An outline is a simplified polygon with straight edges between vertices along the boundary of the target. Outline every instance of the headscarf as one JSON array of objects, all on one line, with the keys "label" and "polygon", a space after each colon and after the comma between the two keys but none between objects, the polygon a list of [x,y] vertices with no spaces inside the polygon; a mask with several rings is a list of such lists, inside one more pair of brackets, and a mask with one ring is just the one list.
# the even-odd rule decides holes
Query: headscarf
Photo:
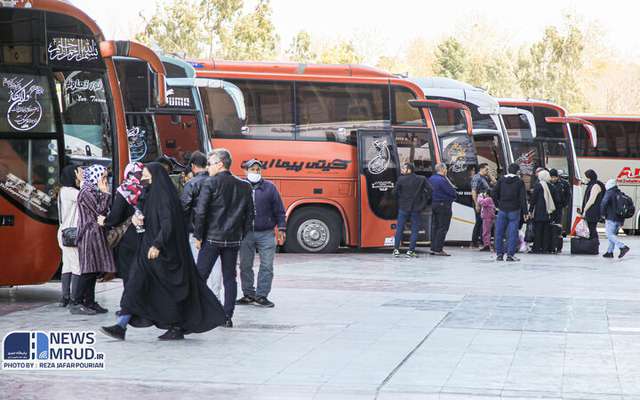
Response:
[{"label": "headscarf", "polygon": [[544,197],[546,208],[548,214],[552,214],[556,209],[554,201],[551,193],[549,187],[550,175],[547,170],[543,170],[538,173],[538,177],[543,190]]},{"label": "headscarf", "polygon": [[77,189],[76,180],[76,171],[79,166],[72,165],[68,165],[63,168],[61,172],[60,183],[62,187],[71,187]]},{"label": "headscarf", "polygon": [[85,168],[83,171],[83,185],[90,189],[98,191],[98,183],[103,175],[108,170],[103,166],[98,164],[94,164]]},{"label": "headscarf", "polygon": [[606,183],[605,188],[608,190],[613,188],[617,186],[617,183],[615,179],[609,179]]},{"label": "headscarf", "polygon": [[598,177],[595,171],[591,169],[590,169],[585,172],[585,175],[588,179],[589,177],[590,182],[595,181],[599,178]]},{"label": "headscarf", "polygon": [[140,162],[132,162],[125,167],[124,174],[124,179],[121,184],[117,189],[117,192],[121,194],[130,205],[136,207],[143,188],[140,181],[144,167],[144,165]]}]

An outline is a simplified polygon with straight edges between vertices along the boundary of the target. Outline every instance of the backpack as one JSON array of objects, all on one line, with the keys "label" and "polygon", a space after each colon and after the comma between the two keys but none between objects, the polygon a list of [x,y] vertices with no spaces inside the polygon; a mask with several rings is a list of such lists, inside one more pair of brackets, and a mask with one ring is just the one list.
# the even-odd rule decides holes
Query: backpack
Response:
[{"label": "backpack", "polygon": [[619,190],[618,190],[615,196],[616,215],[621,218],[626,219],[633,217],[635,213],[635,207],[632,199],[625,193]]}]

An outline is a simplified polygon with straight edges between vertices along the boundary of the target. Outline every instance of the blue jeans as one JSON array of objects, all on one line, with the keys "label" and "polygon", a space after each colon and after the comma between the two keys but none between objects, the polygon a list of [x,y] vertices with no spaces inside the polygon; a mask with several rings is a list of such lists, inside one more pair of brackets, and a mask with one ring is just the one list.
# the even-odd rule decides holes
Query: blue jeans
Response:
[{"label": "blue jeans", "polygon": [[617,235],[621,226],[621,224],[615,221],[611,220],[605,220],[605,229],[607,237],[609,243],[607,252],[612,253],[616,248],[619,249],[627,246],[619,240]]},{"label": "blue jeans", "polygon": [[[271,291],[271,287],[274,274],[273,264],[276,248],[276,244],[275,235],[273,230],[265,231],[249,232],[242,242],[239,253],[240,261],[240,272],[242,289],[244,296],[250,296],[267,297]],[[260,258],[260,264],[258,272],[257,285],[257,291],[254,285],[254,274],[253,267],[256,249]]]},{"label": "blue jeans", "polygon": [[499,257],[505,254],[503,241],[506,230],[507,248],[507,256],[514,256],[516,252],[518,237],[518,228],[520,220],[520,210],[514,211],[499,211],[497,217],[495,231],[495,242],[496,252]]},{"label": "blue jeans", "polygon": [[421,216],[418,211],[413,211],[409,212],[401,210],[398,210],[397,225],[394,242],[394,248],[399,250],[401,243],[405,225],[408,220],[412,221],[411,222],[411,229],[410,244],[409,251],[415,251],[418,233],[420,228]]}]

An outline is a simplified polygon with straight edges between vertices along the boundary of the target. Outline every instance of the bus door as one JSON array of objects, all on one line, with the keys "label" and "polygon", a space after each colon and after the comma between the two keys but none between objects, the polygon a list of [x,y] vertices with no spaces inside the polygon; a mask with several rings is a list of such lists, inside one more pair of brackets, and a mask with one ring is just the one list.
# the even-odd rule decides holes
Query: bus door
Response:
[{"label": "bus door", "polygon": [[[359,237],[359,247],[393,246],[397,214],[397,202],[395,196],[395,187],[402,162],[412,162],[416,167],[416,173],[428,177],[433,173],[433,150],[431,142],[431,131],[426,128],[396,128],[392,129],[368,130],[357,130],[358,171]],[[420,239],[429,240],[429,221],[423,214],[423,221]]]}]

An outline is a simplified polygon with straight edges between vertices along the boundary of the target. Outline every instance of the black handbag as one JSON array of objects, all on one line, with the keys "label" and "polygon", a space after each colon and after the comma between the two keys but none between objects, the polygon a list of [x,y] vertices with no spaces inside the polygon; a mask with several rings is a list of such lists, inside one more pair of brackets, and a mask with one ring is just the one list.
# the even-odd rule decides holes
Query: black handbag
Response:
[{"label": "black handbag", "polygon": [[524,241],[528,243],[533,243],[535,240],[535,236],[534,227],[533,223],[529,222],[526,226]]},{"label": "black handbag", "polygon": [[63,246],[68,247],[76,247],[77,245],[77,227],[70,227],[62,230],[62,242]]}]

